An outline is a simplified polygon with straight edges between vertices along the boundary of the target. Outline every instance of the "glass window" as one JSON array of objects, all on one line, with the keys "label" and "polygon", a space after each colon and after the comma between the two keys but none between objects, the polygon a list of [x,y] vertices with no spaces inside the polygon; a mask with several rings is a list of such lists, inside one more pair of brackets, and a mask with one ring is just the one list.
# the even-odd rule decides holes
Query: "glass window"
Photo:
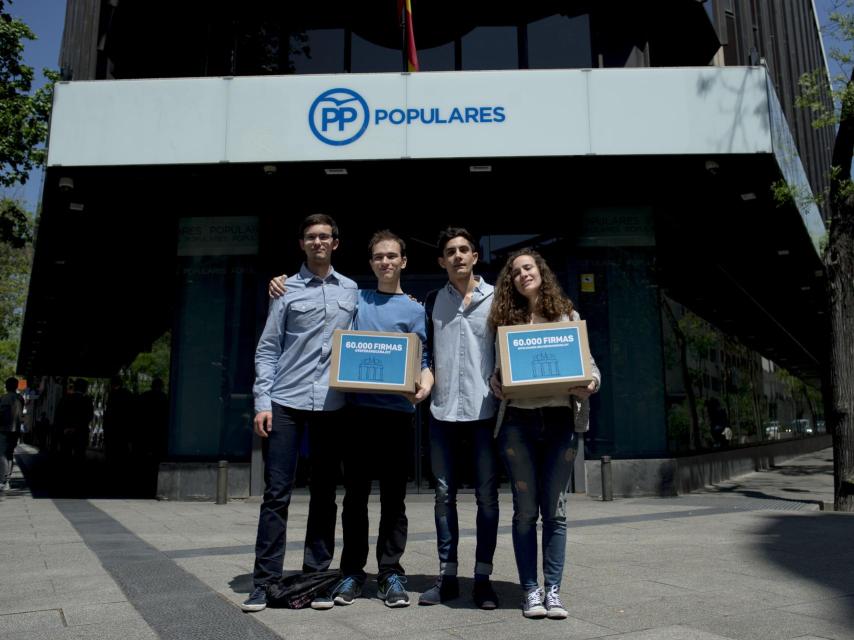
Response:
[{"label": "glass window", "polygon": [[417,54],[421,71],[451,71],[455,70],[455,50],[453,41],[440,46],[427,49],[418,49]]},{"label": "glass window", "polygon": [[332,29],[317,29],[293,32],[289,36],[289,52],[290,68],[293,73],[303,74],[340,73],[345,72],[345,31],[342,27]]},{"label": "glass window", "polygon": [[715,16],[714,13],[715,13],[713,0],[702,0],[704,8],[709,17],[710,20],[713,25],[716,24]]},{"label": "glass window", "polygon": [[527,26],[528,56],[529,67],[542,69],[553,68],[592,68],[592,56],[589,15],[583,15],[572,17],[554,15],[531,23]]},{"label": "glass window", "polygon": [[355,73],[376,72],[399,72],[403,69],[402,54],[400,48],[392,49],[377,45],[355,34],[352,34],[351,45],[351,71]]},{"label": "glass window", "polygon": [[482,26],[474,29],[462,38],[462,70],[483,70],[518,69],[518,55],[517,26]]}]

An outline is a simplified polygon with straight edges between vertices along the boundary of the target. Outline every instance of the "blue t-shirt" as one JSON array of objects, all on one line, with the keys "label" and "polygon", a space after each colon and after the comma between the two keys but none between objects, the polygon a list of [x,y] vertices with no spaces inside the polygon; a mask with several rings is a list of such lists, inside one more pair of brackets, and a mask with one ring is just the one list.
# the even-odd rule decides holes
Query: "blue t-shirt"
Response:
[{"label": "blue t-shirt", "polygon": [[[422,342],[422,369],[428,367],[429,357],[425,347],[426,333],[424,306],[410,298],[407,294],[389,294],[374,290],[360,290],[357,311],[353,327],[356,330],[411,333],[417,334]],[[348,400],[354,405],[413,413],[415,407],[405,397],[394,394],[359,394],[348,394]]]}]

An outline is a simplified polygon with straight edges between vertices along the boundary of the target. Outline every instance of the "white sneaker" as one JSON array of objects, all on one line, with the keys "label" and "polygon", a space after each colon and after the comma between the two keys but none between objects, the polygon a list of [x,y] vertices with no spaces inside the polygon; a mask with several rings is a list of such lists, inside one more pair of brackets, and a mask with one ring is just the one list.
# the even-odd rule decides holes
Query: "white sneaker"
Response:
[{"label": "white sneaker", "polygon": [[523,617],[536,619],[546,617],[547,611],[543,602],[544,593],[542,589],[538,587],[526,593],[522,600]]},{"label": "white sneaker", "polygon": [[547,617],[551,619],[565,619],[568,617],[568,613],[560,599],[558,585],[553,585],[549,587],[548,586],[545,594],[545,607],[547,611]]},{"label": "white sneaker", "polygon": [[10,484],[8,481],[6,482],[0,486],[0,490],[5,491],[9,491],[10,489]]}]

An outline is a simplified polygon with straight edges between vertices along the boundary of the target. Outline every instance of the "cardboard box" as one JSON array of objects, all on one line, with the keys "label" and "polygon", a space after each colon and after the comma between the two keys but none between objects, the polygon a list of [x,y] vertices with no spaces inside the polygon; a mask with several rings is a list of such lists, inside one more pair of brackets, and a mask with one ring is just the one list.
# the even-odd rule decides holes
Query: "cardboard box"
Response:
[{"label": "cardboard box", "polygon": [[566,394],[571,386],[587,386],[592,380],[586,321],[500,326],[497,331],[498,352],[504,395],[510,399]]},{"label": "cardboard box", "polygon": [[340,391],[376,393],[415,393],[421,370],[422,344],[420,338],[413,333],[335,330],[333,334],[329,386]]}]

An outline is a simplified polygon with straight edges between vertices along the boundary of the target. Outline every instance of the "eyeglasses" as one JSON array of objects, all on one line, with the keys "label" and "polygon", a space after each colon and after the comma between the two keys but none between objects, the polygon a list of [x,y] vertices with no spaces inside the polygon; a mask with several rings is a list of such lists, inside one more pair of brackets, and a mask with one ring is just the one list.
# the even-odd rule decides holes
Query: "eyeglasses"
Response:
[{"label": "eyeglasses", "polygon": [[331,241],[334,237],[330,234],[322,233],[320,234],[308,234],[304,236],[303,240],[306,242],[313,242],[318,239],[321,242],[327,242]]}]

